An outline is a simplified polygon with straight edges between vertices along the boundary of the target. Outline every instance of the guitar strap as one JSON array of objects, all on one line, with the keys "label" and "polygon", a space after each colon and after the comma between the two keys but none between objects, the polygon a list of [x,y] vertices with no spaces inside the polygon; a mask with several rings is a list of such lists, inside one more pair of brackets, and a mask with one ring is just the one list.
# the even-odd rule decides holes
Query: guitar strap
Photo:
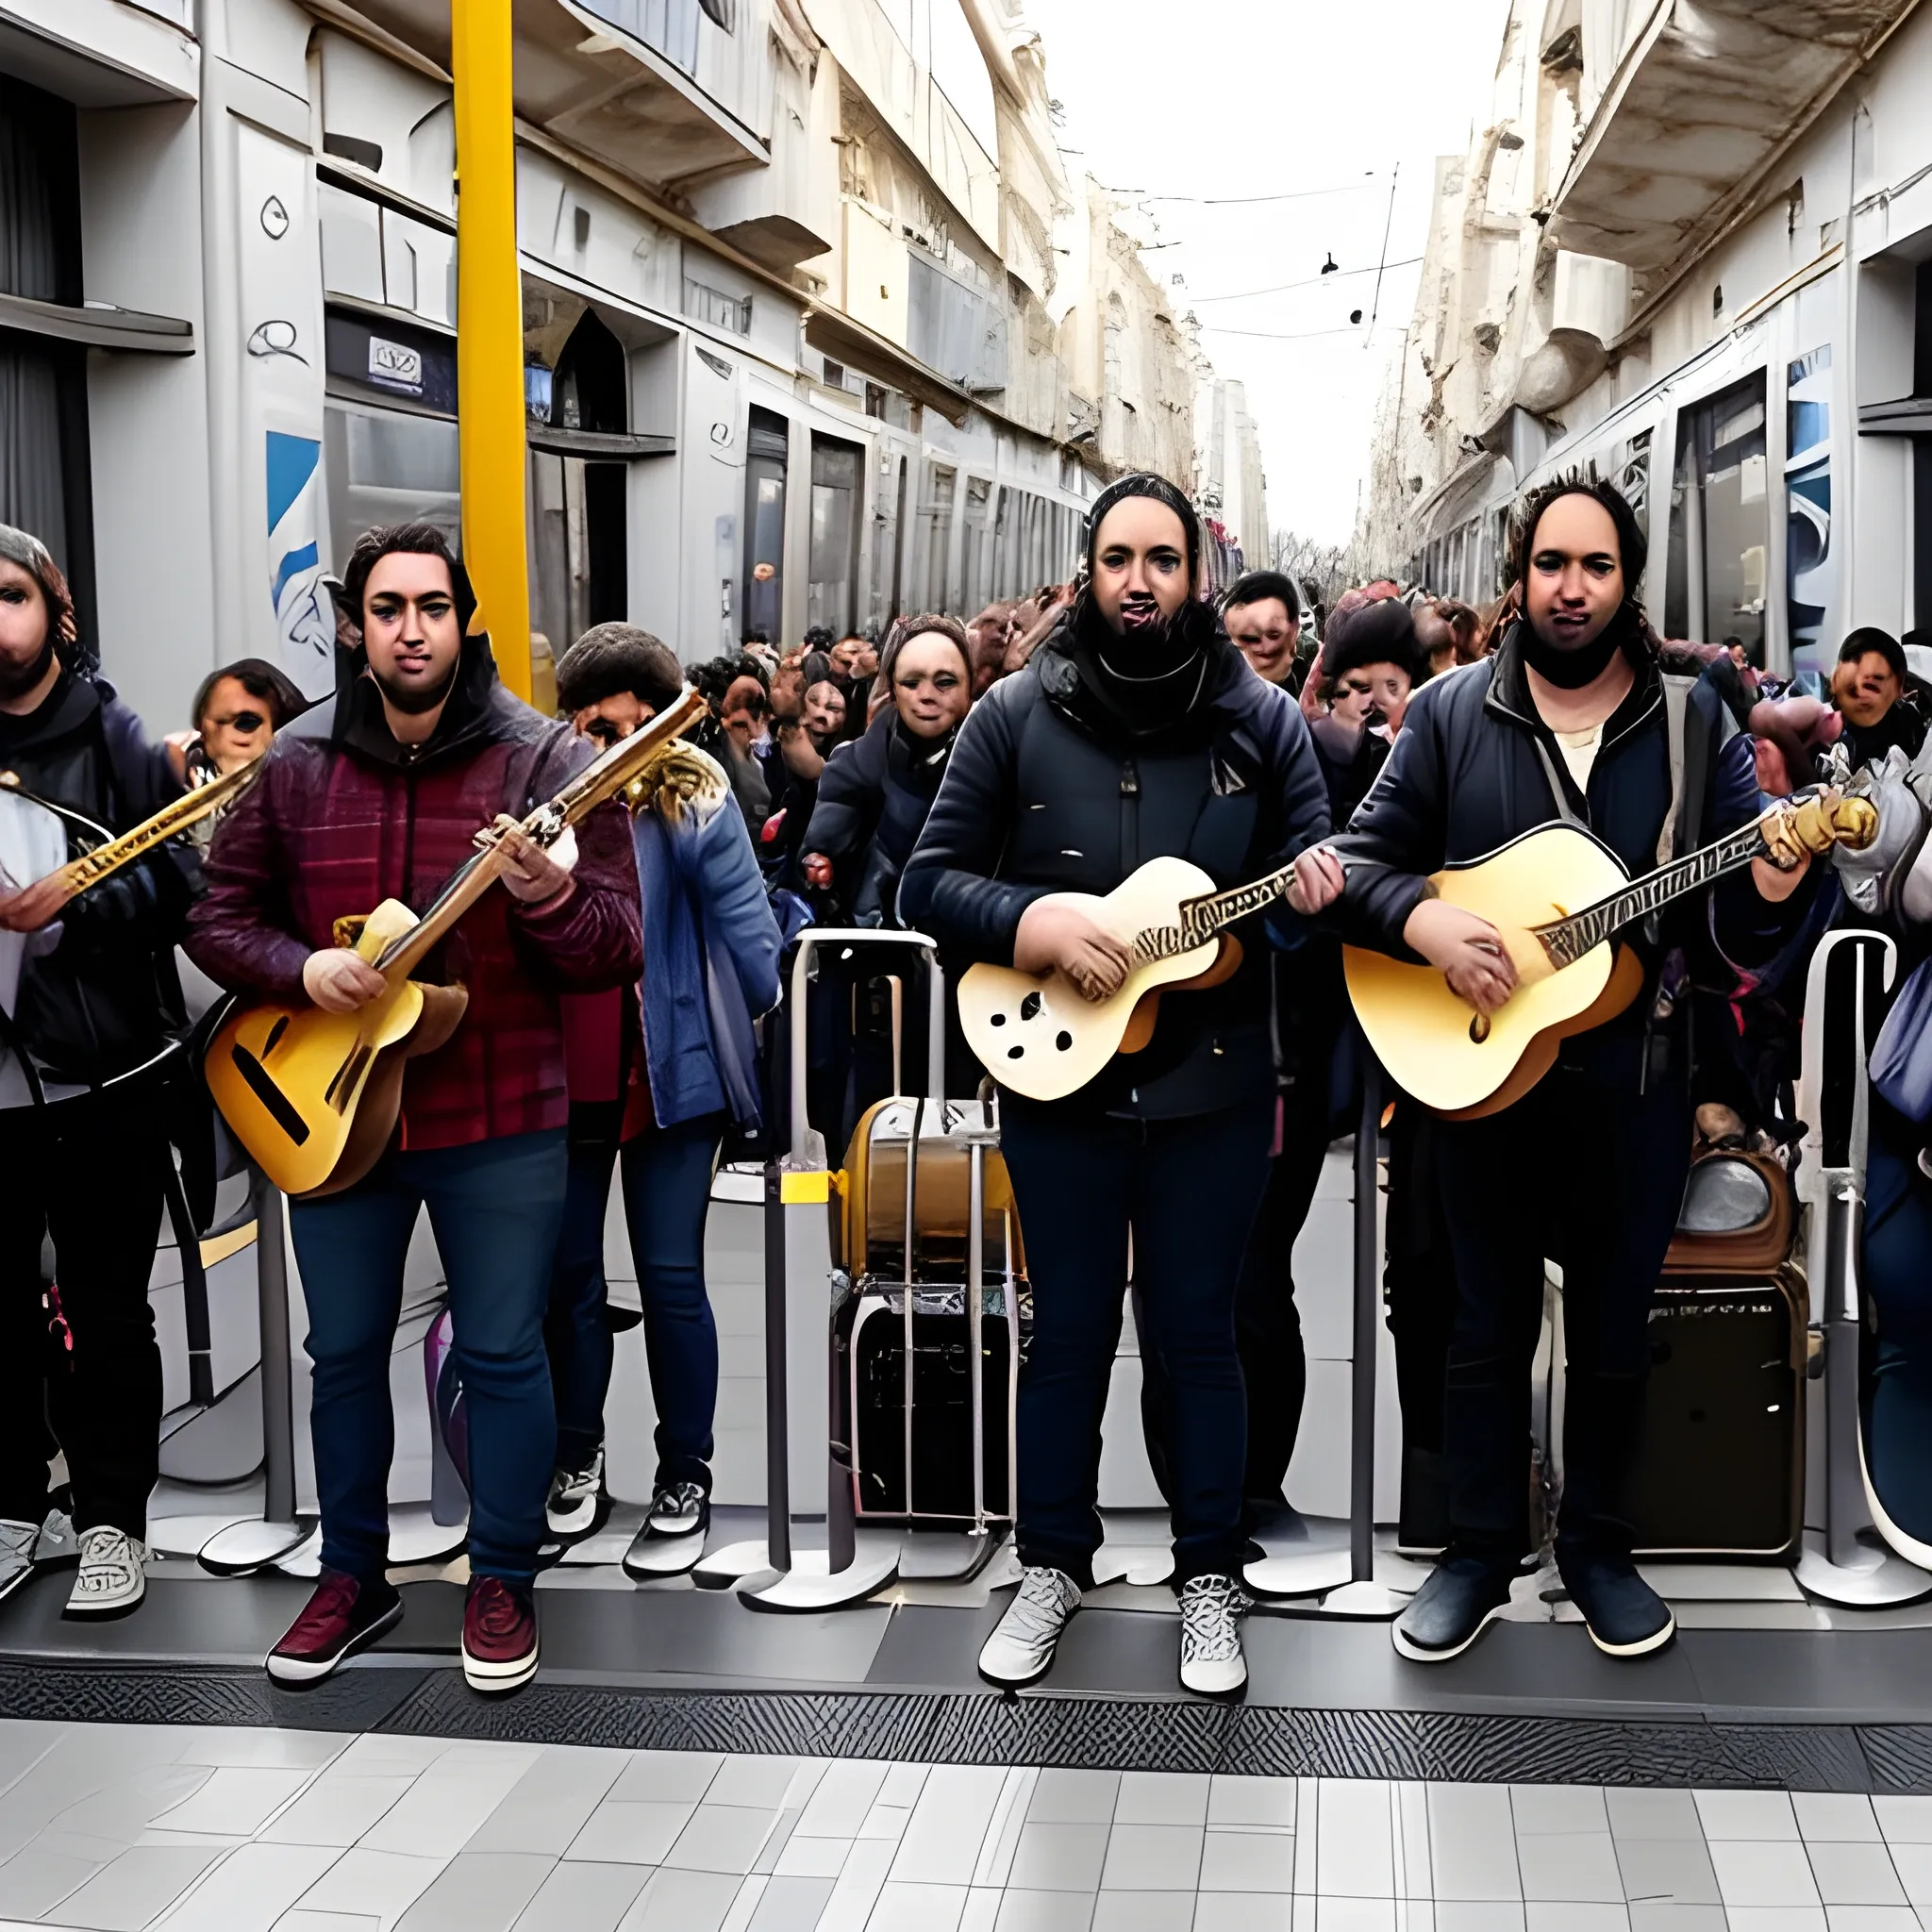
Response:
[{"label": "guitar strap", "polygon": [[1693,790],[1687,791],[1687,725],[1690,693],[1696,680],[1689,676],[1665,673],[1660,675],[1666,716],[1671,793],[1670,805],[1658,840],[1655,863],[1660,868],[1672,862],[1680,852],[1693,850],[1697,845],[1696,825],[1687,822],[1687,801],[1693,797],[1701,804],[1703,774]]}]

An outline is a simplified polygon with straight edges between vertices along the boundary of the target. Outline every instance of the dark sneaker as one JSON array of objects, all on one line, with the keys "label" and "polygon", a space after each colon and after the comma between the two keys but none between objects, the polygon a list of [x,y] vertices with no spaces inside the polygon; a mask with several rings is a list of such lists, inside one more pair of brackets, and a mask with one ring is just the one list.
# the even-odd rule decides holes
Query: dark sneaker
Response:
[{"label": "dark sneaker", "polygon": [[1599,1649],[1613,1657],[1633,1657],[1659,1649],[1671,1641],[1675,1631],[1674,1615],[1667,1605],[1642,1578],[1632,1560],[1625,1557],[1566,1557],[1558,1551],[1558,1568],[1571,1598],[1582,1613],[1590,1637]]},{"label": "dark sneaker", "polygon": [[577,1541],[596,1532],[609,1513],[609,1501],[604,1488],[605,1450],[600,1446],[583,1468],[577,1470],[558,1469],[554,1474],[546,1506],[546,1524],[552,1535],[566,1541]]},{"label": "dark sneaker", "polygon": [[364,1581],[326,1568],[307,1606],[265,1660],[266,1672],[277,1682],[293,1685],[312,1683],[330,1674],[344,1659],[366,1647],[400,1621],[404,1608],[398,1593],[384,1578]]},{"label": "dark sneaker", "polygon": [[536,1675],[538,1665],[538,1636],[533,1590],[487,1575],[471,1581],[465,1603],[462,1650],[465,1676],[472,1690],[495,1694],[517,1689]]},{"label": "dark sneaker", "polygon": [[1391,1631],[1395,1650],[1407,1658],[1425,1662],[1442,1662],[1469,1649],[1507,1603],[1513,1571],[1473,1557],[1451,1557],[1441,1562]]},{"label": "dark sneaker", "polygon": [[688,1482],[658,1487],[646,1519],[646,1526],[653,1535],[673,1538],[695,1534],[708,1526],[708,1497],[699,1483]]}]

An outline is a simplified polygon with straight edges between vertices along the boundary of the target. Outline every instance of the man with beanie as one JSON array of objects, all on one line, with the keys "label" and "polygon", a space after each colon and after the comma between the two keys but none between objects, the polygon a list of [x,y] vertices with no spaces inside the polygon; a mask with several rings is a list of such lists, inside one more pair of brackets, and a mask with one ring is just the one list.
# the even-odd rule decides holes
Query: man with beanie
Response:
[{"label": "man with beanie", "polygon": [[[1633,926],[1621,936],[1646,967],[1646,991],[1617,1019],[1566,1042],[1557,1066],[1524,1096],[1486,1118],[1437,1123],[1437,1169],[1459,1298],[1447,1363],[1443,1429],[1452,1537],[1447,1555],[1393,1628],[1395,1648],[1414,1660],[1440,1661],[1463,1652],[1502,1609],[1528,1542],[1529,1368],[1539,1331],[1546,1257],[1564,1268],[1566,1364],[1565,1484],[1555,1550],[1562,1579],[1599,1649],[1624,1657],[1668,1643],[1674,1619],[1636,1569],[1621,1492],[1637,1441],[1648,1362],[1647,1307],[1678,1216],[1693,1135],[1682,1001],[1659,1010],[1657,985],[1667,949],[1697,947],[1714,916],[1723,948],[1736,961],[1768,958],[1798,914],[1809,857],[1787,841],[1778,858],[1665,910],[1655,932]],[[1515,968],[1490,924],[1429,891],[1430,874],[1486,857],[1522,834],[1559,818],[1586,826],[1637,876],[1755,818],[1758,804],[1746,737],[1723,745],[1715,699],[1693,690],[1678,708],[1635,592],[1645,566],[1644,534],[1624,498],[1608,485],[1567,480],[1536,491],[1523,512],[1514,562],[1524,612],[1489,659],[1424,686],[1410,702],[1389,764],[1332,848],[1299,862],[1305,903],[1339,896],[1337,924],[1353,941],[1435,966],[1475,1012],[1496,1012],[1515,990]]]},{"label": "man with beanie", "polygon": [[[1002,1095],[1002,1142],[1025,1235],[1036,1313],[1017,1409],[1021,1588],[980,1656],[981,1674],[1008,1688],[1033,1682],[1049,1669],[1060,1632],[1092,1582],[1101,1424],[1121,1324],[1130,1241],[1145,1324],[1140,1345],[1166,1370],[1181,1684],[1196,1693],[1232,1695],[1246,1682],[1240,1636],[1244,1400],[1234,1335],[1233,1304],[1247,1233],[1266,1183],[1274,1108],[1264,934],[1243,924],[1244,962],[1224,986],[1164,998],[1151,1042],[1066,1099],[1045,1104]],[[1107,894],[1155,856],[1185,856],[1224,887],[1263,876],[1327,832],[1325,798],[1302,719],[1286,692],[1252,675],[1201,598],[1200,528],[1186,496],[1161,478],[1139,475],[1110,485],[1092,506],[1081,589],[1063,620],[1021,672],[997,683],[969,714],[899,892],[899,915],[958,958],[1061,974],[1090,1000],[1118,992],[1131,964],[1126,945],[1069,894]]]},{"label": "man with beanie", "polygon": [[[341,1192],[292,1202],[289,1220],[309,1318],[311,1422],[323,1534],[321,1584],[266,1662],[278,1682],[315,1682],[400,1618],[400,1599],[387,1580],[389,1469],[394,1442],[390,1367],[411,1229],[425,1207],[447,1281],[468,1424],[471,1515],[462,1654],[466,1680],[479,1691],[510,1691],[537,1672],[538,1640],[533,1587],[558,1437],[542,1326],[566,1193],[568,1094],[559,994],[634,983],[643,965],[639,885],[624,808],[597,808],[547,848],[507,827],[503,878],[464,915],[418,976],[463,982],[469,1001],[446,1044],[407,1061],[398,1137],[369,1174]],[[344,597],[359,620],[362,649],[339,654],[337,691],[275,737],[263,775],[223,822],[204,864],[208,890],[191,921],[190,956],[220,984],[351,1013],[385,991],[383,975],[334,939],[336,924],[393,898],[422,911],[503,813],[518,821],[558,791],[594,755],[569,724],[543,718],[502,687],[487,637],[471,634],[468,578],[433,525],[366,531],[348,560]]]},{"label": "man with beanie", "polygon": [[1284,574],[1272,571],[1255,571],[1243,575],[1224,596],[1222,617],[1229,637],[1257,675],[1274,684],[1292,689],[1300,634],[1301,602],[1295,584]]}]

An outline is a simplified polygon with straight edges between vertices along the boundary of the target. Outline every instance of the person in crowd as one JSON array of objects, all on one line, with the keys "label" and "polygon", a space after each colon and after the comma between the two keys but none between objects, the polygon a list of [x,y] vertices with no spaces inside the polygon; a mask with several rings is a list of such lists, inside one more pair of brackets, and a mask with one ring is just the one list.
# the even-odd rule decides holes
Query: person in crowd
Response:
[{"label": "person in crowd", "polygon": [[801,720],[804,730],[823,758],[842,739],[848,717],[848,702],[844,691],[828,670],[816,677],[811,675],[816,666],[808,658],[808,681],[804,694]]},{"label": "person in crowd", "polygon": [[[1437,1662],[1463,1652],[1501,1610],[1528,1541],[1529,1371],[1548,1256],[1565,1268],[1565,1483],[1555,1550],[1561,1576],[1595,1643],[1614,1657],[1639,1656],[1670,1641],[1674,1619],[1634,1565],[1621,1492],[1635,1444],[1649,1356],[1648,1304],[1677,1219],[1691,1144],[1691,1101],[1680,1007],[1662,1016],[1655,991],[1666,946],[1696,947],[1710,925],[1732,961],[1768,958],[1802,914],[1810,858],[1786,830],[1777,857],[1664,913],[1657,940],[1633,927],[1623,936],[1645,965],[1649,985],[1621,1017],[1566,1042],[1557,1066],[1524,1096],[1485,1118],[1438,1122],[1435,1156],[1459,1302],[1447,1367],[1443,1445],[1450,1474],[1451,1549],[1393,1628],[1398,1652]],[[1428,876],[1558,817],[1581,821],[1636,874],[1654,869],[1665,833],[1687,851],[1758,815],[1748,755],[1724,757],[1715,705],[1694,691],[1679,727],[1669,722],[1653,636],[1631,591],[1645,565],[1645,535],[1624,498],[1609,486],[1571,479],[1538,490],[1524,509],[1513,563],[1524,612],[1485,664],[1424,686],[1409,704],[1389,764],[1334,846],[1297,861],[1303,904],[1339,897],[1338,925],[1345,939],[1441,968],[1451,990],[1479,1013],[1497,1011],[1516,987],[1515,968],[1493,926],[1428,891]],[[1685,769],[1706,772],[1673,821],[1672,733],[1682,728]]]},{"label": "person in crowd", "polygon": [[[182,791],[166,747],[149,741],[79,634],[67,584],[43,543],[26,532],[0,524],[0,765],[18,784],[0,791],[0,1172],[5,1174],[0,1255],[0,1596],[28,1578],[51,1518],[47,1427],[65,1453],[81,1561],[66,1613],[90,1619],[129,1613],[144,1597],[148,1497],[157,1480],[163,1375],[148,1293],[171,1163],[168,1099],[187,1021],[173,955],[196,884],[192,858],[159,847],[80,893],[61,875],[67,862],[152,816]],[[41,1257],[50,1236],[71,1349],[63,1371],[47,1376]]]},{"label": "person in crowd", "polygon": [[769,738],[770,705],[762,680],[743,673],[731,681],[721,703],[719,718],[726,735],[741,755],[748,759]]},{"label": "person in crowd", "polygon": [[1412,630],[1422,678],[1434,677],[1455,668],[1457,661],[1457,641],[1453,627],[1441,612],[1434,599],[1423,599],[1411,610]]},{"label": "person in crowd", "polygon": [[1338,598],[1324,625],[1322,645],[1309,666],[1300,691],[1298,702],[1305,716],[1311,721],[1324,714],[1330,679],[1326,662],[1330,641],[1339,640],[1354,614],[1373,604],[1399,596],[1398,587],[1391,580],[1382,579],[1345,591]]},{"label": "person in crowd", "polygon": [[[445,1045],[406,1062],[400,1136],[364,1179],[338,1193],[291,1202],[290,1224],[308,1311],[312,1434],[322,1523],[322,1582],[267,1660],[272,1676],[291,1683],[322,1678],[399,1618],[401,1602],[386,1579],[389,1470],[394,1440],[390,1368],[411,1229],[425,1205],[447,1280],[470,1434],[470,1570],[461,1637],[465,1677],[478,1690],[510,1690],[535,1674],[539,1651],[533,1583],[557,1433],[541,1326],[567,1189],[567,1092],[559,992],[633,984],[643,965],[638,890],[629,829],[616,804],[597,808],[546,849],[499,816],[502,878],[466,915],[443,949],[443,968],[468,987],[467,1008]],[[220,984],[351,1013],[386,991],[384,976],[334,938],[337,920],[366,914],[387,897],[422,907],[473,853],[480,821],[554,796],[592,754],[568,724],[542,718],[502,687],[487,637],[466,635],[474,606],[466,575],[434,525],[414,524],[363,533],[343,575],[364,647],[339,659],[337,692],[277,736],[263,775],[227,815],[204,863],[208,891],[191,915],[188,952]]]},{"label": "person in crowd", "polygon": [[772,677],[768,694],[774,725],[796,722],[802,714],[805,683],[804,675],[806,653],[802,649],[786,653],[779,660]]},{"label": "person in crowd", "polygon": [[1926,717],[1906,698],[1908,673],[1905,651],[1896,640],[1879,628],[1869,626],[1853,630],[1841,644],[1831,680],[1831,699],[1845,722],[1840,737],[1852,772],[1874,760],[1882,762],[1891,745],[1901,745],[1909,759],[1917,755],[1926,736]]},{"label": "person in crowd", "polygon": [[987,606],[965,626],[974,673],[972,695],[976,701],[1005,672],[1008,652],[1013,637],[1013,622],[1017,606],[1002,599]]},{"label": "person in crowd", "polygon": [[[571,1541],[595,1532],[608,1511],[604,1478],[604,1410],[614,1358],[603,1266],[605,1219],[613,1167],[620,1167],[657,1420],[654,1496],[638,1539],[698,1535],[708,1526],[719,1347],[704,1274],[704,1239],[713,1169],[726,1138],[754,1132],[759,1120],[753,1022],[777,1004],[780,941],[749,836],[731,804],[726,774],[706,754],[681,744],[658,756],[630,828],[641,897],[644,953],[641,982],[563,1000],[571,1098],[569,1192],[553,1267],[545,1333],[557,1415],[557,1450],[546,1514],[550,1531]],[[626,625],[605,624],[584,633],[558,664],[558,702],[580,735],[624,739],[678,698],[685,681],[675,653],[653,636]]]},{"label": "person in crowd", "polygon": [[1331,639],[1324,643],[1324,658],[1328,673],[1327,712],[1313,723],[1310,735],[1328,792],[1332,821],[1338,829],[1345,826],[1382,768],[1402,722],[1421,666],[1420,644],[1409,608],[1392,597],[1361,608],[1331,623]]},{"label": "person in crowd", "polygon": [[285,674],[262,658],[245,658],[210,673],[196,691],[191,712],[192,738],[184,747],[191,780],[219,776],[245,766],[267,750],[275,733],[307,708],[307,698]]},{"label": "person in crowd", "polygon": [[839,746],[824,765],[807,838],[806,877],[816,888],[836,888],[856,924],[899,925],[894,909],[898,882],[937,795],[970,701],[972,672],[966,631],[953,619],[930,615],[914,618],[896,628],[881,662],[880,680],[891,692],[891,707],[876,717],[862,738]]},{"label": "person in crowd", "polygon": [[[1240,1634],[1245,1411],[1232,1310],[1247,1232],[1266,1185],[1275,1101],[1264,970],[1253,945],[1225,985],[1163,1001],[1151,1042],[1062,1102],[1002,1097],[1003,1147],[1025,1231],[1036,1313],[1017,1415],[1021,1587],[978,1659],[982,1675],[1010,1687],[1040,1678],[1092,1576],[1101,1424],[1119,1332],[1129,1244],[1148,1320],[1141,1348],[1159,1354],[1168,1377],[1175,1586],[1181,1605],[1180,1681],[1194,1692],[1232,1694],[1246,1681]],[[1224,885],[1258,877],[1326,833],[1326,799],[1303,722],[1288,696],[1253,675],[1202,600],[1201,528],[1186,496],[1163,478],[1136,474],[1108,486],[1091,507],[1081,594],[1023,674],[1001,681],[968,715],[942,787],[900,884],[900,916],[959,957],[1063,974],[1091,1000],[1119,992],[1131,964],[1125,945],[1062,893],[1107,893],[1157,854],[1184,854]]]},{"label": "person in crowd", "polygon": [[[1038,613],[1024,629],[1016,628],[1009,641],[997,675],[1010,677],[1024,669],[1036,650],[1058,625],[1074,598],[1076,586],[1071,582],[1065,585],[1044,587],[1032,601]],[[975,667],[975,687],[979,682]]]},{"label": "person in crowd", "polygon": [[1274,571],[1256,571],[1241,576],[1228,591],[1223,605],[1224,622],[1230,638],[1254,671],[1267,682],[1285,687],[1291,685],[1300,633],[1301,601],[1292,579]]},{"label": "person in crowd", "polygon": [[1474,608],[1458,599],[1440,598],[1435,601],[1435,613],[1449,626],[1455,644],[1454,664],[1462,665],[1475,661],[1480,653],[1481,619]]},{"label": "person in crowd", "polygon": [[869,717],[877,679],[879,654],[869,639],[857,631],[848,631],[832,646],[828,656],[832,679],[844,698],[844,715],[836,733],[837,741],[845,742],[862,734]]},{"label": "person in crowd", "polygon": [[[769,708],[763,668],[757,658],[742,654],[720,657],[693,668],[692,685],[707,700],[710,713],[691,734],[691,741],[709,754],[726,773],[734,797],[751,835],[757,840],[774,809],[764,764],[755,752]],[[735,732],[727,723],[727,715],[738,721]]]}]

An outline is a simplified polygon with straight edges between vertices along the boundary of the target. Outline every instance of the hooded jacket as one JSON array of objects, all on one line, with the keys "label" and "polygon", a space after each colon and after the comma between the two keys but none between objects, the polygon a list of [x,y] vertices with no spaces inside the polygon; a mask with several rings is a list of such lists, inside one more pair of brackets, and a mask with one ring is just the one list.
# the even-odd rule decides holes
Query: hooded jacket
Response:
[{"label": "hooded jacket", "polygon": [[[13,1076],[22,1071],[12,1053],[24,1047],[29,1077],[0,1079],[0,1091],[18,1102],[108,1085],[154,1062],[184,1036],[187,1022],[173,954],[195,890],[197,868],[192,853],[173,844],[150,853],[72,899],[46,933],[28,937],[10,1023],[0,1013],[0,1060]],[[67,669],[41,706],[26,717],[0,717],[0,769],[15,774],[23,790],[80,815],[116,835],[154,815],[183,791],[163,747],[148,742],[137,717],[103,677]],[[64,858],[71,859],[103,841],[69,823]]]},{"label": "hooded jacket", "polygon": [[[935,803],[899,886],[901,921],[938,939],[961,965],[982,960],[1010,966],[1020,917],[1036,899],[1058,891],[1105,895],[1155,856],[1185,856],[1224,888],[1262,876],[1328,833],[1328,798],[1302,715],[1285,691],[1257,677],[1203,605],[1187,606],[1189,625],[1201,627],[1201,671],[1160,724],[1137,728],[1096,686],[1080,627],[1091,620],[1084,595],[1021,672],[995,684],[966,717]],[[1236,930],[1247,950],[1241,969],[1221,988],[1164,997],[1153,1041],[1141,1054],[1119,1057],[1101,1077],[1063,1105],[1147,1119],[1189,1117],[1274,1091],[1262,922],[1253,918]]]},{"label": "hooded jacket", "polygon": [[[303,1000],[302,969],[310,952],[331,945],[337,919],[366,914],[387,897],[423,911],[473,849],[474,835],[504,811],[520,818],[558,791],[594,754],[565,723],[545,719],[501,686],[486,639],[466,638],[455,685],[433,735],[421,746],[404,747],[391,734],[362,652],[339,654],[337,692],[276,736],[263,775],[225,818],[203,865],[208,891],[192,916],[187,951],[222,986]],[[558,993],[605,990],[636,978],[643,965],[639,892],[626,814],[615,804],[595,808],[578,824],[574,890],[534,908],[492,889],[473,907],[416,976],[467,986],[469,1007],[448,1043],[407,1063],[400,1144],[415,1151],[564,1126],[569,1110]]]},{"label": "hooded jacket", "polygon": [[897,925],[894,905],[899,881],[940,790],[958,732],[939,741],[921,740],[906,730],[895,709],[889,708],[874,719],[863,737],[836,747],[818,782],[817,796],[803,849],[833,859],[855,923],[862,926]]}]

